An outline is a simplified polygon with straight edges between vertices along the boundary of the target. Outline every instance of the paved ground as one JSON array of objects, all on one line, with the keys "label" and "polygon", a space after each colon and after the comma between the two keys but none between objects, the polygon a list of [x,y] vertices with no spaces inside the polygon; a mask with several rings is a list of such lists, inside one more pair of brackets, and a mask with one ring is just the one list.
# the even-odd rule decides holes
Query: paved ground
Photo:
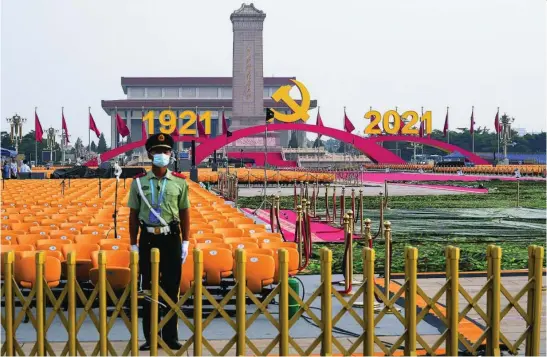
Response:
[{"label": "paved ground", "polygon": [[[515,342],[525,329],[525,321],[516,310],[512,309],[502,321],[501,330],[511,343]],[[376,329],[381,340],[387,343],[396,341],[399,334],[402,333],[400,323],[392,316],[388,316],[389,325],[387,330]],[[318,330],[312,326],[304,322],[305,336],[291,333],[298,345],[306,349],[319,334]],[[265,331],[266,325],[257,326],[253,324],[248,330],[249,336],[253,336],[252,340],[259,350],[263,350],[272,340],[273,335],[268,338],[257,338]],[[444,282],[444,278],[429,278],[419,280],[418,284],[430,298],[439,290]],[[525,284],[527,277],[502,277],[502,283],[511,295],[516,295]],[[487,278],[460,278],[460,283],[469,293],[473,297],[482,287]],[[429,345],[437,340],[441,334],[442,326],[438,329],[433,328],[429,325],[422,328],[418,325],[418,331]],[[545,318],[547,306],[544,297],[542,314],[541,341],[541,354],[546,355],[546,339]],[[474,326],[479,326],[484,323],[478,314],[472,310],[466,315],[476,322],[463,331],[469,337],[473,332]],[[356,342],[356,338],[338,334],[337,337],[341,345],[346,349]],[[234,333],[230,333],[228,338],[211,340],[211,344],[217,352],[223,348]],[[116,340],[113,336],[109,336],[119,355],[127,345],[127,341]],[[358,325],[353,326],[348,325],[349,319],[338,323],[336,327],[341,327],[359,332]],[[97,342],[82,342],[82,346],[88,355],[92,352]],[[53,342],[52,346],[56,354],[60,353],[65,344],[64,342]],[[34,344],[33,342],[25,342],[22,347],[26,355],[30,352]],[[486,312],[486,295],[479,300],[479,306]],[[460,312],[468,304],[460,294]],[[519,302],[526,311],[526,293]],[[502,310],[509,303],[503,296],[501,302]],[[227,355],[235,355],[235,347],[227,351]],[[320,345],[313,350],[313,354],[320,354]],[[439,300],[440,305],[446,303],[443,295]],[[297,351],[292,348],[288,353],[298,355]],[[204,346],[203,351],[205,355],[211,355]],[[362,344],[357,349],[357,353],[362,352]],[[159,355],[166,355],[165,351],[159,350]],[[356,308],[356,312],[361,315],[362,309]],[[524,354],[523,345],[518,354]],[[338,353],[337,347],[333,347],[333,353]],[[269,354],[277,354],[276,348]],[[253,355],[252,351],[248,349],[248,355]],[[312,292],[306,291],[307,298]],[[191,356],[192,349],[186,354]],[[381,351],[377,346],[376,351]],[[181,325],[181,329],[187,329]],[[146,352],[141,355],[148,355]],[[356,276],[357,281],[360,276]]]}]

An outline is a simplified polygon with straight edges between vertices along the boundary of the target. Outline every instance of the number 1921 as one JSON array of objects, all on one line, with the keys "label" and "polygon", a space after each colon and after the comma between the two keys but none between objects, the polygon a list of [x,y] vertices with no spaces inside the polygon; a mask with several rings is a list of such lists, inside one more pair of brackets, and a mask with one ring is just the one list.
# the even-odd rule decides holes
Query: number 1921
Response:
[{"label": "number 1921", "polygon": [[[370,124],[365,129],[364,133],[371,135],[379,135],[384,133],[394,135],[398,134],[409,135],[419,135],[419,129],[414,126],[420,121],[424,123],[424,134],[431,134],[432,130],[432,116],[431,111],[427,111],[420,117],[416,111],[407,111],[400,115],[396,110],[389,110],[382,115],[379,111],[369,111],[363,116],[367,119],[371,120]],[[382,122],[382,128],[380,128],[379,122]]]},{"label": "number 1921", "polygon": [[[177,127],[177,117],[174,111],[170,110],[163,110],[159,115],[160,132],[166,134],[172,134],[176,129],[180,136],[188,135],[192,136],[196,134],[196,129],[190,128],[197,120],[197,116],[195,112],[190,110],[186,110],[180,113],[179,118],[182,119],[188,118],[188,121],[183,121],[183,125],[178,130]],[[149,134],[155,134],[155,129],[154,127],[155,119],[154,111],[150,111],[144,115],[142,119],[144,121],[148,121],[148,130]],[[204,128],[207,135],[211,134],[211,113],[208,111],[201,114],[200,118],[200,122],[205,122]]]}]

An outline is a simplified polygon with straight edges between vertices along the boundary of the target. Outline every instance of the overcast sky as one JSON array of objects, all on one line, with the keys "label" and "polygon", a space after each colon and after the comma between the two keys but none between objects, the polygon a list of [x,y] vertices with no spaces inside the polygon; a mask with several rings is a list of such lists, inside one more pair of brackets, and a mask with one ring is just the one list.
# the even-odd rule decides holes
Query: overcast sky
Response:
[{"label": "overcast sky", "polygon": [[[264,26],[264,76],[294,76],[305,84],[320,106],[325,125],[342,128],[343,106],[359,132],[366,126],[363,116],[370,106],[382,112],[398,106],[400,110],[432,110],[434,128],[443,129],[446,106],[450,106],[450,127],[469,127],[470,107],[475,106],[476,125],[492,127],[497,108],[516,118],[515,126],[538,132],[546,129],[545,92],[546,71],[545,0],[387,0],[321,1],[257,0],[254,5],[267,13]],[[49,0],[3,0],[1,12],[1,128],[6,130],[5,118],[17,113],[29,119],[25,131],[34,129],[33,112],[36,105],[44,129],[50,126],[60,129],[63,105],[72,143],[78,135],[87,143],[87,111],[90,106],[97,124],[110,142],[110,120],[101,107],[101,100],[125,98],[120,83],[121,76],[232,76],[232,34],[230,13],[241,6],[242,0],[191,1],[169,0],[95,0],[91,1]],[[312,110],[310,122],[314,124],[317,110]]]}]

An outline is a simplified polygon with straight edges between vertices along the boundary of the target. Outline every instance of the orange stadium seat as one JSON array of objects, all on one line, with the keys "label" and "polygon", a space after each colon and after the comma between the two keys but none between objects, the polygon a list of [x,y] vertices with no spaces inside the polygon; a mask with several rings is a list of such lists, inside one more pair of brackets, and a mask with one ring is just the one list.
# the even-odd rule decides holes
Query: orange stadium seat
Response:
[{"label": "orange stadium seat", "polygon": [[74,244],[67,244],[62,247],[62,252],[66,260],[68,253],[73,251],[76,252],[76,277],[78,281],[85,281],[89,280],[89,271],[92,266],[91,257],[91,253],[100,249],[99,245],[95,244],[79,243]]},{"label": "orange stadium seat", "polygon": [[219,233],[223,235],[223,237],[239,237],[243,236],[243,230],[239,228],[215,228],[214,233]]},{"label": "orange stadium seat", "polygon": [[[104,250],[106,257],[106,279],[114,290],[124,289],[131,281],[130,260],[130,252],[126,250]],[[89,272],[90,279],[93,285],[97,285],[99,273],[99,251],[93,251],[91,254],[92,267]]]},{"label": "orange stadium seat", "polygon": [[[270,255],[261,254],[250,252],[246,252],[246,284],[250,291],[256,294],[261,292],[265,286],[272,284],[274,282],[275,270],[275,265],[274,258]],[[237,266],[234,261],[234,276],[237,277]]]},{"label": "orange stadium seat", "polygon": [[246,242],[240,241],[242,242],[233,242],[229,243],[232,249],[234,256],[237,249],[246,249],[244,250],[251,249],[256,249],[258,248],[258,244],[254,242]]},{"label": "orange stadium seat", "polygon": [[230,249],[220,248],[221,247],[200,248],[198,243],[197,248],[203,250],[204,264],[204,271],[206,275],[206,285],[218,286],[223,278],[226,278],[232,275],[233,263],[232,253]]},{"label": "orange stadium seat", "polygon": [[[37,280],[36,271],[36,260],[37,255],[33,256],[27,256],[20,259],[15,265],[14,273],[16,282],[25,288],[32,288]],[[51,287],[55,287],[59,285],[61,277],[61,264],[60,260],[54,257],[45,255],[44,272],[44,277],[48,286]]]}]

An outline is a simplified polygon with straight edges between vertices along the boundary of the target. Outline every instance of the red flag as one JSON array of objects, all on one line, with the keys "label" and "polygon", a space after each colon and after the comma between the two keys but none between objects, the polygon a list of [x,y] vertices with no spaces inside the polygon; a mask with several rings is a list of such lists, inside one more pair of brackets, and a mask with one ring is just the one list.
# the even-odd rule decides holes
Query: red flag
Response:
[{"label": "red flag", "polygon": [[317,114],[316,126],[319,127],[324,127],[324,125],[322,121],[321,114],[320,116],[319,110]]},{"label": "red flag", "polygon": [[227,137],[231,137],[232,135],[232,134],[229,130],[227,119],[226,120],[224,109],[222,112],[222,127],[223,133],[225,133]]},{"label": "red flag", "polygon": [[344,110],[344,128],[348,133],[352,133],[351,132],[356,129],[355,128],[349,119]]},{"label": "red flag", "polygon": [[43,137],[43,130],[37,114],[35,110],[35,140],[38,142],[42,143]]},{"label": "red flag", "polygon": [[421,121],[420,123],[419,132],[419,136],[422,137],[424,136],[424,121]]},{"label": "red flag", "polygon": [[208,135],[205,133],[205,129],[203,125],[200,120],[199,111],[197,114],[197,119],[196,117],[197,124],[198,136],[201,137],[206,137],[207,139]]},{"label": "red flag", "polygon": [[65,119],[64,114],[63,112],[62,114],[62,129],[64,130],[66,139],[66,143],[69,143],[69,136]]},{"label": "red flag", "polygon": [[146,122],[142,121],[141,128],[141,140],[146,140],[148,137],[146,129],[145,123]]},{"label": "red flag", "polygon": [[128,136],[130,133],[130,132],[124,121],[119,115],[120,114],[116,113],[116,123],[118,134],[124,137]]},{"label": "red flag", "polygon": [[500,133],[502,129],[499,119],[499,109],[496,115],[494,124],[496,132],[496,133]]},{"label": "red flag", "polygon": [[98,139],[99,137],[100,139],[100,134],[101,134],[95,123],[91,113],[89,113],[89,130],[90,130],[94,131]]},{"label": "red flag", "polygon": [[475,125],[474,116],[474,107],[472,110],[472,113],[470,121],[470,133],[473,134],[474,132],[474,123]]},{"label": "red flag", "polygon": [[448,108],[447,110],[443,131],[443,136],[446,137],[449,129],[448,116]]}]

